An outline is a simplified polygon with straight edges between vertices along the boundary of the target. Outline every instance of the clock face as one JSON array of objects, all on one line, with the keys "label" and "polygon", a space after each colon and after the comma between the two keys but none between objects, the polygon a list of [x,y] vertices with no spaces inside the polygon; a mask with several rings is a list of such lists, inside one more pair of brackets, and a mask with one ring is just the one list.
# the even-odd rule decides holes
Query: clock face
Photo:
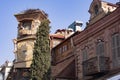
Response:
[{"label": "clock face", "polygon": [[26,42],[25,43],[21,43],[21,45],[19,45],[18,50],[17,56],[18,55],[17,57],[19,58],[17,58],[19,62],[20,61],[31,60],[32,58],[33,49],[33,45],[30,44]]}]

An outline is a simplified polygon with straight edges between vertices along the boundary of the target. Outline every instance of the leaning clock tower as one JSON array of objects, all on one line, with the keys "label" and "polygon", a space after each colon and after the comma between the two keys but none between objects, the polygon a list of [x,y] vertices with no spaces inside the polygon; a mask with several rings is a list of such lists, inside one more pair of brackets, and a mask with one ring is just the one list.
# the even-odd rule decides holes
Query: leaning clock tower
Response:
[{"label": "leaning clock tower", "polygon": [[26,10],[20,13],[16,14],[15,15],[16,18],[18,22],[18,33],[17,38],[13,40],[14,44],[14,48],[15,60],[14,66],[16,74],[16,80],[23,80],[21,79],[25,80],[23,79],[27,80],[30,67],[32,60],[33,55],[33,51],[35,39],[35,35],[37,31],[38,26],[39,27],[42,20],[47,19],[47,14],[45,12],[38,9],[29,9],[27,10]]}]

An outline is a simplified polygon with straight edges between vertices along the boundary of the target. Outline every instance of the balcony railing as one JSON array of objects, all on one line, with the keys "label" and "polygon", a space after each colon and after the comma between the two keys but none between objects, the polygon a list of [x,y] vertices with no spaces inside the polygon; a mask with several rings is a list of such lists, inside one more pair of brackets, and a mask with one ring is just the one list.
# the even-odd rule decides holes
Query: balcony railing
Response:
[{"label": "balcony railing", "polygon": [[85,61],[83,61],[83,72],[85,76],[89,76],[96,75],[101,73],[105,73],[105,72],[109,71],[109,61],[108,63],[109,59],[108,57],[100,56],[96,56],[98,57],[94,57]]}]

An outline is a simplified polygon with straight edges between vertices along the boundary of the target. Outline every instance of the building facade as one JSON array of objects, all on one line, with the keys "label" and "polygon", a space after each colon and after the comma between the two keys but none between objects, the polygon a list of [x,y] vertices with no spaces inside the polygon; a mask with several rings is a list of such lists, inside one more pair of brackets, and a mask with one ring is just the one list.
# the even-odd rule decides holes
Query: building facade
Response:
[{"label": "building facade", "polygon": [[[120,6],[118,5],[99,0],[93,0],[90,6],[89,12],[90,14],[90,18],[89,23],[88,21],[86,27],[82,32],[81,29],[82,23],[78,21],[76,21],[70,25],[68,30],[64,29],[60,30],[59,28],[55,34],[51,34],[50,37],[51,54],[52,58],[52,77],[57,80],[105,80],[109,79],[114,76],[120,74],[120,13]],[[15,76],[14,80],[29,80],[29,71],[32,60],[33,51],[35,39],[35,35],[38,27],[40,24],[42,20],[47,19],[47,14],[40,10],[36,9],[30,9],[15,15],[18,21],[18,33],[17,38],[13,40],[15,48],[14,49],[15,56],[14,69]]]},{"label": "building facade", "polygon": [[[114,80],[114,76],[119,76],[120,74],[120,13],[120,4],[114,4],[100,0],[93,0],[89,8],[90,18],[89,22],[87,22],[86,28],[82,31],[77,34],[75,33],[71,36],[63,41],[55,47],[52,50],[52,76],[57,80],[109,80],[113,78]],[[69,27],[69,28],[73,28],[74,31],[73,25],[72,23]]]},{"label": "building facade", "polygon": [[53,34],[50,34],[50,43],[51,49],[58,45],[59,44],[67,38],[74,33],[72,30],[60,29],[56,30],[57,31]]},{"label": "building facade", "polygon": [[75,71],[76,67],[75,64],[74,49],[75,48],[73,42],[73,36],[77,35],[78,34],[80,33],[78,32],[76,32],[69,37],[53,48],[52,49],[51,53],[52,57],[52,77],[56,80],[74,80],[76,79],[76,75],[75,75],[76,73],[76,69]]},{"label": "building facade", "polygon": [[93,0],[90,6],[89,12],[90,14],[90,19],[88,23],[87,22],[87,26],[79,35],[75,36],[74,36],[73,40],[76,47],[75,48],[75,54],[76,68],[76,72],[77,80],[106,80],[113,76],[120,74],[120,13],[120,6],[115,4],[110,3],[99,0]]},{"label": "building facade", "polygon": [[[34,41],[35,43],[37,29],[40,25],[41,21],[45,19],[49,19],[47,18],[47,14],[45,12],[38,9],[29,9],[27,10],[26,10],[20,13],[16,14],[15,15],[16,18],[18,22],[18,33],[17,38],[13,40],[14,44],[14,50],[15,58],[14,65],[14,69],[11,70],[11,72],[12,76],[11,74],[10,76],[14,77],[13,80],[29,80],[30,65],[31,65],[33,55]],[[51,49],[56,46],[67,38],[74,33],[73,32],[72,30],[61,29],[63,30],[58,29],[55,34],[51,34],[49,35],[50,37],[50,45]]]},{"label": "building facade", "polygon": [[83,22],[81,21],[75,20],[77,21],[75,21],[70,25],[68,26],[68,30],[72,30],[74,32],[78,31],[82,31],[82,28],[81,28],[83,24]]},{"label": "building facade", "polygon": [[80,21],[74,21],[70,26],[69,24],[68,29],[61,29],[63,30],[58,29],[56,32],[56,34],[60,34],[56,36],[62,37],[60,36],[62,35],[64,36],[64,40],[63,40],[58,44],[51,49],[52,63],[52,77],[56,80],[75,80],[76,78],[76,69],[75,62],[74,49],[75,47],[73,41],[73,37],[79,34],[81,30],[82,24],[84,24]]},{"label": "building facade", "polygon": [[12,63],[8,61],[6,61],[5,64],[3,64],[0,68],[0,80],[7,80],[7,79],[9,76],[10,70],[12,69],[13,63]]},{"label": "building facade", "polygon": [[47,14],[45,12],[38,9],[30,9],[26,10],[18,14],[15,14],[15,16],[18,22],[18,33],[17,38],[13,40],[15,48],[14,46],[15,61],[14,64],[14,69],[15,69],[14,73],[16,73],[15,80],[29,80],[29,71],[32,60],[33,54],[34,43],[36,38],[35,38],[37,30],[38,26],[39,27],[42,20],[47,19]]}]

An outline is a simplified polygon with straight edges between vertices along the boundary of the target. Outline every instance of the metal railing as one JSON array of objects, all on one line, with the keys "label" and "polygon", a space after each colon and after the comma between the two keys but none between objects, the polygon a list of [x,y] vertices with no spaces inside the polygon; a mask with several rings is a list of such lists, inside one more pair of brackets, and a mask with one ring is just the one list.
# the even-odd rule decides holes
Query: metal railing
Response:
[{"label": "metal railing", "polygon": [[85,75],[89,75],[87,76],[91,75],[95,75],[99,73],[103,73],[109,70],[109,58],[107,57],[101,56],[98,56],[91,58],[85,61],[83,61],[83,74]]}]

